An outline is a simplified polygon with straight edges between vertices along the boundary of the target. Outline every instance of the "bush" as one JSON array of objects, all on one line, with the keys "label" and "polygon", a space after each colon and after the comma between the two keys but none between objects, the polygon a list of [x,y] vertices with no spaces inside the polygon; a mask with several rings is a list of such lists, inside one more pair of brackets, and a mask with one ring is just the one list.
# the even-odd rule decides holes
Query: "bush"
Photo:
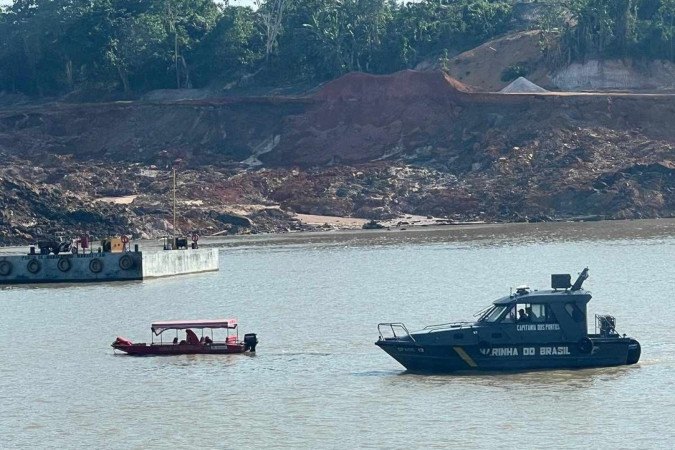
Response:
[{"label": "bush", "polygon": [[506,68],[502,71],[501,77],[501,81],[505,82],[509,82],[514,80],[520,77],[524,77],[528,75],[530,71],[529,67],[524,63],[518,63],[510,66]]}]

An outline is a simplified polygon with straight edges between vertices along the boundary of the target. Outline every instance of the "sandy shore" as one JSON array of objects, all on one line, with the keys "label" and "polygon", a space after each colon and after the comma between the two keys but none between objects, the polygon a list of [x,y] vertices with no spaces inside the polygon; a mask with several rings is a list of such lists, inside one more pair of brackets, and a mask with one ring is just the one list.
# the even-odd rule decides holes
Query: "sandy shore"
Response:
[{"label": "sandy shore", "polygon": [[345,217],[327,216],[303,214],[296,214],[294,217],[298,219],[302,223],[308,225],[319,226],[326,225],[337,228],[352,229],[360,229],[366,223],[370,221],[366,219]]},{"label": "sandy shore", "polygon": [[[337,229],[360,229],[371,220],[360,218],[300,214],[293,216],[303,224],[315,226],[325,226]],[[410,215],[406,215],[400,217],[388,220],[376,221],[385,228],[395,228],[420,226],[448,225],[452,224],[461,225],[481,224],[485,222],[457,223],[447,219],[428,216]]]}]

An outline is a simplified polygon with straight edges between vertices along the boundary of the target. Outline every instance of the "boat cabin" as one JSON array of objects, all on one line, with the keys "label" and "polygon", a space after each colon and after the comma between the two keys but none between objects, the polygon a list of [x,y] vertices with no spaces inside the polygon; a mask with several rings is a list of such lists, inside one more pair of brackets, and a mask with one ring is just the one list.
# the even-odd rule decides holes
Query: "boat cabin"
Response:
[{"label": "boat cabin", "polygon": [[587,275],[587,270],[584,270],[575,284],[570,285],[570,275],[552,275],[552,289],[542,291],[532,290],[527,286],[519,286],[513,294],[494,301],[492,306],[482,312],[475,324],[479,329],[479,338],[493,343],[504,342],[555,342],[576,341],[587,336],[588,331],[587,316],[587,304],[591,299],[591,294],[580,288]]}]

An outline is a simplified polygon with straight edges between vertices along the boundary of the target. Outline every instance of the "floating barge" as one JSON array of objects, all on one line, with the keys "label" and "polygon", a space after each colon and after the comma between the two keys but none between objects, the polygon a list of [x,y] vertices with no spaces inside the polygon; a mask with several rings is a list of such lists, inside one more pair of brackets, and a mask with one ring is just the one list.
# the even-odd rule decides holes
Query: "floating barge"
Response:
[{"label": "floating barge", "polygon": [[[38,243],[39,253],[32,245],[28,254],[6,255],[0,256],[0,285],[17,284],[100,282],[140,280],[153,278],[213,271],[217,271],[219,266],[218,249],[198,249],[195,242],[190,249],[186,244],[182,249],[178,246],[164,244],[165,250],[147,252],[139,251],[137,244],[132,251],[128,238],[123,237],[102,241],[102,245],[96,252],[90,249],[87,240],[81,238],[73,242],[75,245],[54,242]],[[183,239],[181,243],[188,241]]]}]

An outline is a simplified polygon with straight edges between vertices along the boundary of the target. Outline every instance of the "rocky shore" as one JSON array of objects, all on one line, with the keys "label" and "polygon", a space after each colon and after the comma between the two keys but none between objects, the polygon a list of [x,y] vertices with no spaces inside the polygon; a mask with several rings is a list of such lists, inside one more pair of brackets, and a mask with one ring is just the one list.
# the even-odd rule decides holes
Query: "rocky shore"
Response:
[{"label": "rocky shore", "polygon": [[513,94],[507,95],[478,93],[439,72],[404,72],[387,76],[350,74],[305,97],[226,98],[179,102],[144,102],[74,105],[58,104],[9,107],[0,110],[0,244],[23,244],[45,237],[74,235],[86,232],[97,237],[125,233],[137,238],[154,238],[172,232],[172,167],[177,167],[178,232],[214,235],[358,227],[351,221],[322,224],[299,215],[347,217],[396,223],[414,215],[441,223],[617,219],[675,217],[675,130],[671,125],[675,96],[663,95]]}]

